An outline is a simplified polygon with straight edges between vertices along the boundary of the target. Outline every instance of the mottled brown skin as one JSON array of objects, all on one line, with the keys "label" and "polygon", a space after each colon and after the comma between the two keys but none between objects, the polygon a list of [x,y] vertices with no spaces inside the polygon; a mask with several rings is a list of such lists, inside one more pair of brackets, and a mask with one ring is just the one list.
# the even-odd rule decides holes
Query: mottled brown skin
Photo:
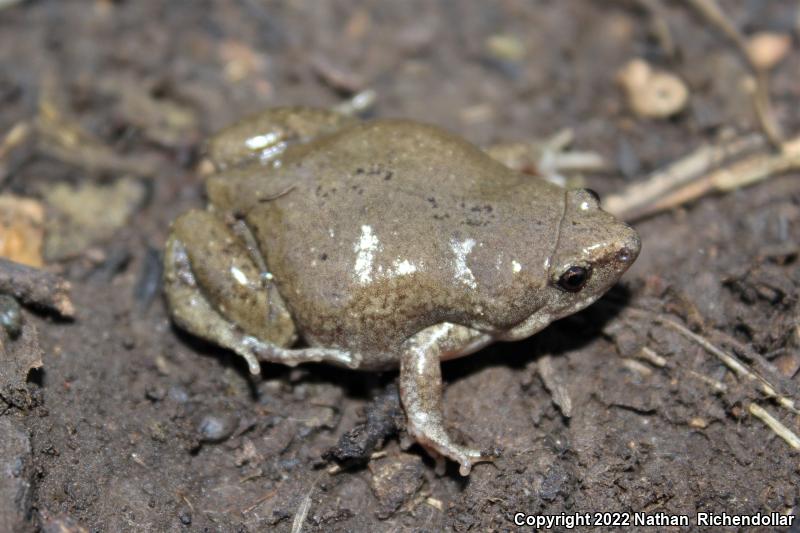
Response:
[{"label": "mottled brown skin", "polygon": [[[210,142],[209,152],[219,171],[206,182],[210,208],[185,214],[175,222],[165,256],[166,292],[174,320],[187,330],[238,352],[256,373],[259,359],[293,364],[318,360],[365,370],[401,367],[400,389],[410,433],[433,454],[458,461],[465,476],[475,462],[490,459],[493,454],[463,447],[450,439],[441,416],[440,360],[464,355],[494,341],[526,338],[556,319],[584,308],[611,287],[639,254],[639,238],[631,228],[599,209],[596,198],[586,190],[570,191],[510,170],[467,142],[435,127],[404,120],[356,121],[329,111],[300,108],[283,108],[259,114],[222,132]],[[586,284],[574,292],[558,286],[563,273],[576,265],[591,273]],[[306,347],[291,349],[299,335]]]}]

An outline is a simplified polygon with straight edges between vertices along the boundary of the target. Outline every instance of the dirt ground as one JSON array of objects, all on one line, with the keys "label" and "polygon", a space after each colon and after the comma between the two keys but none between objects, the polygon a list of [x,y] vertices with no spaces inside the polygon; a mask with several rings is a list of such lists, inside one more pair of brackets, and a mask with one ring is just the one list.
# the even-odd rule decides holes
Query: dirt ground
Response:
[{"label": "dirt ground", "polygon": [[[667,55],[648,15],[637,2],[601,0],[277,1],[28,1],[0,8],[0,134],[38,119],[39,140],[0,156],[2,192],[43,202],[46,268],[71,282],[75,316],[72,320],[25,306],[21,336],[5,341],[7,356],[24,365],[27,381],[0,392],[0,528],[22,531],[293,531],[502,531],[515,529],[512,515],[602,512],[800,513],[800,454],[751,412],[758,405],[798,434],[800,419],[670,324],[680,324],[769,379],[780,395],[799,400],[800,334],[800,176],[795,172],[637,222],[643,253],[621,284],[595,305],[524,342],[501,344],[444,365],[446,420],[462,439],[480,446],[502,446],[503,456],[462,479],[452,464],[443,477],[418,445],[402,451],[399,436],[391,436],[367,464],[337,468],[322,455],[362,421],[372,399],[395,386],[396,373],[366,374],[309,365],[293,369],[264,364],[263,379],[251,379],[242,360],[172,327],[159,288],[159,257],[172,219],[188,208],[204,205],[198,163],[208,134],[249,112],[281,104],[333,105],[363,88],[378,93],[371,115],[414,118],[436,123],[481,144],[546,137],[571,127],[577,148],[601,153],[615,169],[585,176],[587,184],[605,196],[722,135],[758,131],[758,124],[741,81],[747,71],[731,46],[681,2],[663,2],[677,52]],[[793,52],[771,72],[774,111],[786,132],[800,132],[800,63],[797,1],[721,0],[727,15],[747,34],[764,30],[794,34]],[[635,56],[678,74],[690,87],[690,107],[669,120],[640,119],[629,110],[614,77],[620,67]],[[566,394],[572,404],[569,418],[554,402],[554,389]]]}]

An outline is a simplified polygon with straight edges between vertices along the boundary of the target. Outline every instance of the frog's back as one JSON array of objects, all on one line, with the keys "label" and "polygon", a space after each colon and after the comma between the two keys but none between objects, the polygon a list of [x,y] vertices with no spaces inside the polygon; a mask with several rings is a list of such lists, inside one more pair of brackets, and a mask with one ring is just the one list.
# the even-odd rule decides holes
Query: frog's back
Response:
[{"label": "frog's back", "polygon": [[310,343],[354,349],[386,351],[420,329],[444,320],[488,329],[505,327],[523,319],[536,304],[531,287],[544,282],[545,260],[554,246],[563,205],[563,193],[559,188],[509,170],[472,145],[437,128],[405,120],[379,120],[351,126],[342,131],[288,151],[274,178],[293,185],[288,193],[261,203],[247,215],[264,246],[268,265],[300,329]]}]

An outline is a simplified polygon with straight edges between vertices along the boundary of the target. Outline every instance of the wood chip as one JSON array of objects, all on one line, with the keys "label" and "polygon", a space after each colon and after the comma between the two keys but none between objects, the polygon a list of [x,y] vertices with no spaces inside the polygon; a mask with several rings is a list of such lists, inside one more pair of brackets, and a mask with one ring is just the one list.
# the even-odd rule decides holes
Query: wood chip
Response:
[{"label": "wood chip", "polygon": [[74,316],[75,312],[74,306],[69,297],[70,283],[53,274],[18,263],[0,258],[0,292],[11,295],[23,303],[56,312],[63,317],[70,318]]},{"label": "wood chip", "polygon": [[555,369],[551,356],[545,355],[538,360],[537,365],[537,370],[545,386],[551,394],[552,401],[559,409],[563,415],[568,418],[572,415],[572,402],[569,393],[562,375]]},{"label": "wood chip", "polygon": [[44,224],[44,207],[36,200],[9,195],[1,195],[0,200],[0,256],[9,260],[34,267],[39,267],[43,266],[42,251]]}]

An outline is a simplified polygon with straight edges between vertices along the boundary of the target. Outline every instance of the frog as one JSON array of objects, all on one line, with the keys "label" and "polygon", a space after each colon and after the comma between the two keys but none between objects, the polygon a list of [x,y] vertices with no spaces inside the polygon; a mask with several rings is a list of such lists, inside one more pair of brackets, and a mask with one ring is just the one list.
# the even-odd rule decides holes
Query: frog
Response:
[{"label": "frog", "polygon": [[558,319],[585,309],[613,286],[637,258],[642,243],[635,229],[602,209],[597,194],[588,189],[566,189],[505,165],[479,147],[439,126],[402,118],[361,119],[330,110],[308,107],[281,107],[258,112],[220,131],[208,141],[206,151],[214,170],[204,179],[208,207],[184,212],[172,224],[164,255],[164,284],[169,313],[178,327],[242,356],[253,374],[259,374],[261,361],[290,365],[317,361],[356,370],[383,371],[399,368],[398,386],[408,434],[442,465],[448,459],[457,462],[461,476],[468,476],[475,464],[496,459],[498,449],[473,447],[456,440],[446,426],[443,411],[441,362],[476,352],[494,342],[524,340]]}]

